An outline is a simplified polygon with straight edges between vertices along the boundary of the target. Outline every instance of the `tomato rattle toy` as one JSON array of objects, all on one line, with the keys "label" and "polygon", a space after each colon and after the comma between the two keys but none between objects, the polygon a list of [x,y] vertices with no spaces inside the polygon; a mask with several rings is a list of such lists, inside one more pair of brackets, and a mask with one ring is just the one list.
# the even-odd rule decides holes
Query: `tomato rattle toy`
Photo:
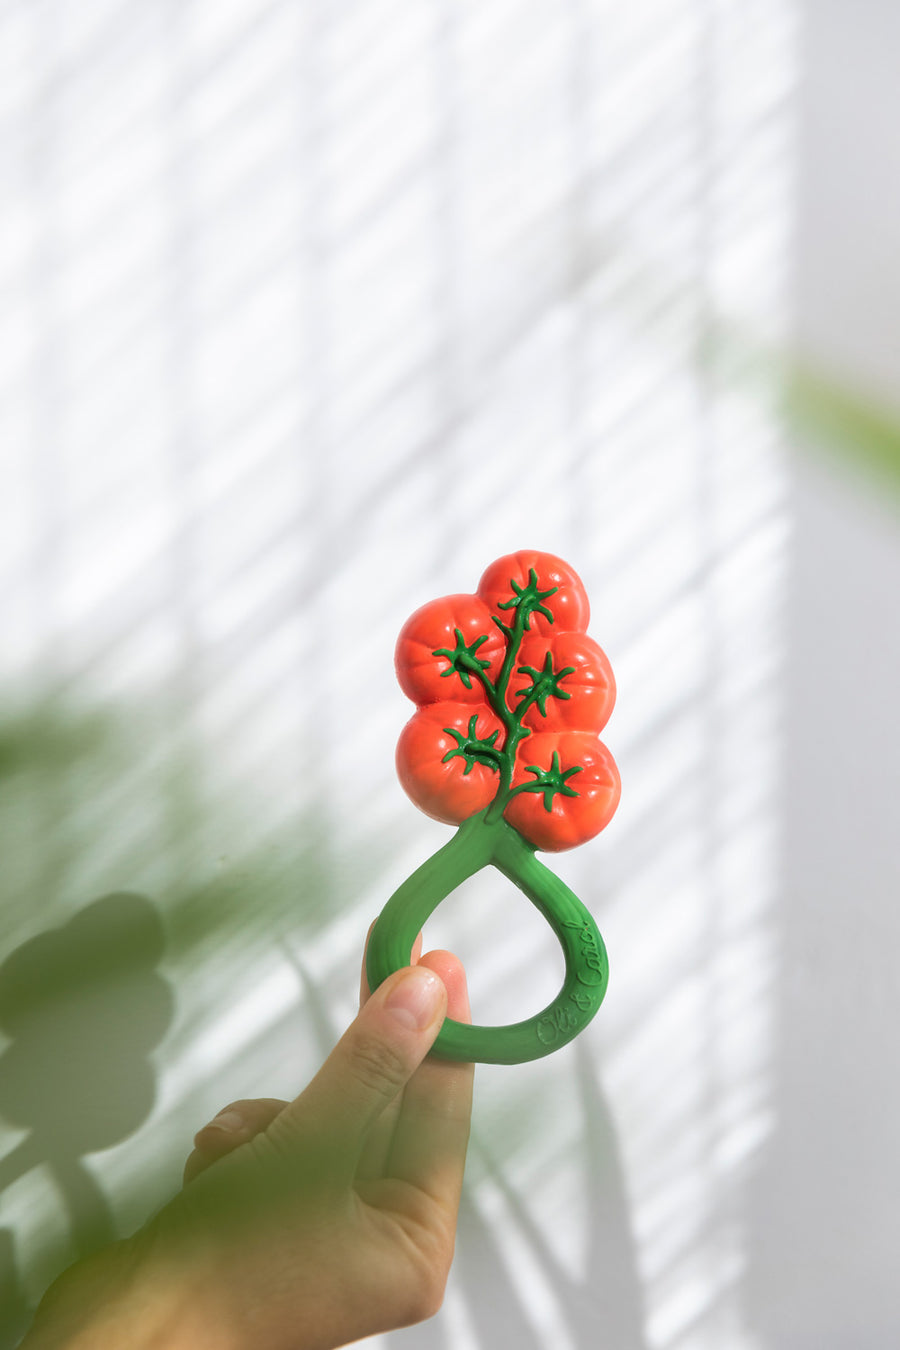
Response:
[{"label": "tomato rattle toy", "polygon": [[565,954],[565,978],[558,996],[534,1018],[505,1026],[487,1027],[445,1019],[432,1051],[445,1059],[516,1064],[546,1055],[574,1038],[596,1014],[607,988],[608,964],[604,942],[589,911],[561,879],[536,858],[535,850],[562,851],[591,839],[610,821],[620,797],[617,765],[599,737],[615,702],[615,681],[605,653],[586,633],[590,606],[581,580],[569,565],[549,553],[522,550],[493,562],[486,570],[475,594],[457,594],[427,603],[412,615],[399,634],[395,659],[399,684],[418,709],[401,733],[397,749],[397,773],[409,797],[430,817],[460,826],[452,839],[413,873],[388,900],[372,930],[366,955],[370,989],[408,962],[414,939],[439,902],[488,863],[509,878],[545,916],[556,934]]}]

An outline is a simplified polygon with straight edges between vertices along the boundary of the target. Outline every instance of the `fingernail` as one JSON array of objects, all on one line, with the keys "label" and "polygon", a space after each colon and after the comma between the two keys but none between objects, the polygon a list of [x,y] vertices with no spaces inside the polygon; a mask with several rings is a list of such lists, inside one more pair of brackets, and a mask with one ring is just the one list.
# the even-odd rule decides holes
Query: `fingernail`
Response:
[{"label": "fingernail", "polygon": [[412,968],[393,986],[384,1006],[402,1025],[411,1030],[423,1030],[435,1019],[442,1000],[443,987],[438,975],[424,967],[418,966]]},{"label": "fingernail", "polygon": [[242,1116],[235,1111],[226,1109],[221,1112],[197,1133],[203,1133],[209,1130],[219,1130],[226,1133],[237,1133],[245,1126]]}]

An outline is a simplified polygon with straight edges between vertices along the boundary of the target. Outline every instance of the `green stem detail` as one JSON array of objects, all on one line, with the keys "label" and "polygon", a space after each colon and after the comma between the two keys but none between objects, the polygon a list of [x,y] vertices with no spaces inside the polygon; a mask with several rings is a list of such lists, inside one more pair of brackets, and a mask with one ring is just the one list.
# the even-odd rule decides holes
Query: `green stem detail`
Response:
[{"label": "green stem detail", "polygon": [[373,990],[393,972],[407,964],[415,937],[440,902],[471,875],[490,864],[510,879],[544,915],[560,942],[565,956],[565,978],[558,996],[537,1015],[522,1022],[496,1027],[471,1025],[445,1019],[432,1051],[446,1059],[495,1063],[518,1063],[545,1056],[570,1041],[589,1023],[602,1002],[608,982],[608,963],[604,942],[589,911],[560,878],[537,859],[533,848],[504,819],[488,820],[489,809],[464,821],[451,840],[413,873],[386,903],[370,935],[367,954],[367,979]]},{"label": "green stem detail", "polygon": [[558,586],[542,591],[538,587],[536,570],[531,568],[527,585],[521,587],[511,579],[512,598],[498,606],[502,610],[515,609],[512,625],[492,616],[505,639],[507,652],[495,684],[486,673],[490,663],[475,654],[488,637],[481,634],[468,646],[460,629],[454,629],[456,647],[436,649],[432,655],[446,657],[449,665],[442,678],[457,674],[468,689],[474,676],[482,684],[488,703],[503,725],[505,735],[502,745],[496,746],[496,733],[482,742],[475,735],[475,718],[470,719],[467,737],[447,728],[457,741],[457,746],[445,755],[445,761],[460,756],[466,760],[465,774],[470,773],[473,763],[480,763],[497,771],[499,776],[497,791],[487,809],[486,822],[492,824],[499,820],[512,797],[523,792],[542,792],[546,810],[551,812],[554,795],[577,796],[578,792],[568,784],[568,779],[582,767],[578,765],[561,774],[556,754],[551,771],[546,771],[537,766],[529,766],[527,771],[536,775],[536,782],[512,787],[517,750],[520,742],[531,733],[523,724],[524,713],[536,703],[542,716],[546,716],[546,701],[549,696],[567,700],[571,695],[559,687],[560,681],[576,669],[570,666],[554,673],[549,650],[542,671],[528,666],[518,667],[518,672],[532,677],[532,686],[519,691],[519,700],[512,710],[507,703],[509,685],[525,632],[530,631],[531,614],[540,613],[553,623],[553,614],[543,603],[558,591]]}]

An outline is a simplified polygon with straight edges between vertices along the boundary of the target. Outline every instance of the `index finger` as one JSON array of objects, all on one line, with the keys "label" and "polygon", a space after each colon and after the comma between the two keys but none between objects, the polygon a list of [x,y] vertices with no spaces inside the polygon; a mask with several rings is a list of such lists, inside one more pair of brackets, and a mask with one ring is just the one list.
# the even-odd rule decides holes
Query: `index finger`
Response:
[{"label": "index finger", "polygon": [[[401,1108],[402,1094],[398,1094],[385,1108],[378,1120],[373,1123],[362,1153],[356,1175],[362,1180],[370,1180],[384,1177],[390,1154],[396,1122]],[[376,921],[372,921],[368,930],[361,966],[360,987],[360,1008],[369,999],[370,993],[366,970],[366,958],[369,940]],[[420,931],[415,941],[410,956],[410,965],[418,964],[421,953],[423,936]]]}]

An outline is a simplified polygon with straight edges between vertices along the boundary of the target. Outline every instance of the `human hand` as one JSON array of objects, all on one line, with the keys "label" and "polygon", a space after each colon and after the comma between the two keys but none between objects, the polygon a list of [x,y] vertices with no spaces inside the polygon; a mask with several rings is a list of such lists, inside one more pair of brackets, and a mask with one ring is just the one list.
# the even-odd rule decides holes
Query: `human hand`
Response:
[{"label": "human hand", "polygon": [[291,1104],[270,1099],[234,1103],[199,1133],[185,1169],[185,1189],[137,1235],[62,1277],[22,1350],[141,1348],[162,1342],[171,1350],[323,1350],[430,1316],[439,1308],[451,1261],[471,1109],[473,1066],[425,1058],[446,1013],[460,1021],[469,1017],[464,971],[450,952],[416,953],[411,966],[395,973],[370,997],[363,968],[360,1013],[306,1089]]}]

